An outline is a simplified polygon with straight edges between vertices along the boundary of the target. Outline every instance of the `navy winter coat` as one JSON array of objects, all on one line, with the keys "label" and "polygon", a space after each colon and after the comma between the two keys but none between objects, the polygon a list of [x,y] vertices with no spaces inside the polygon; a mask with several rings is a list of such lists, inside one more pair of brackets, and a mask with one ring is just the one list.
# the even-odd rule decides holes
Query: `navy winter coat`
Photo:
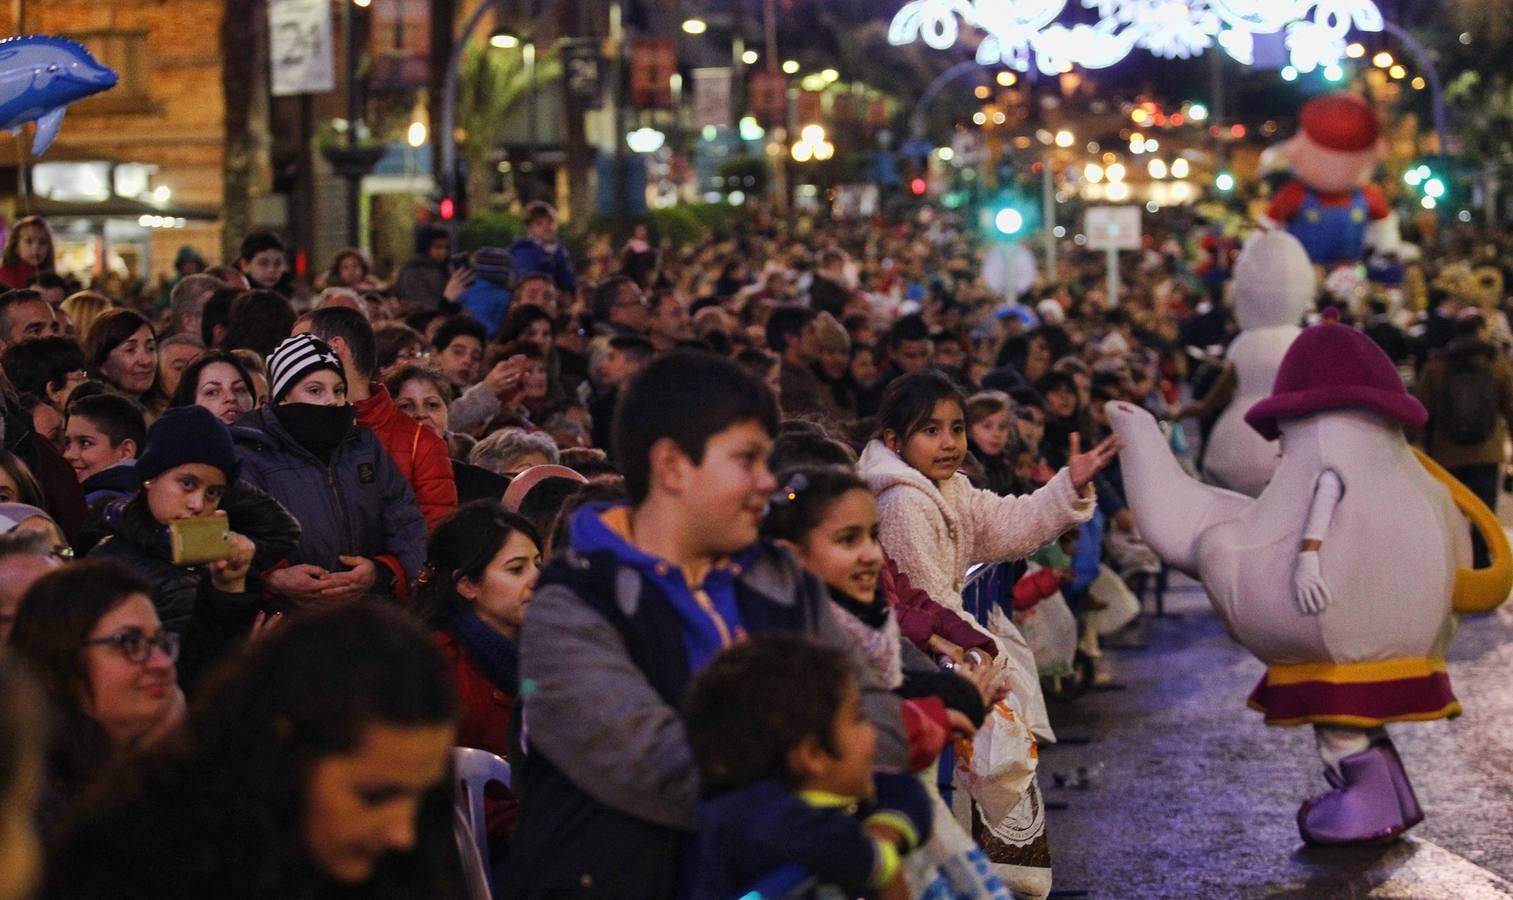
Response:
[{"label": "navy winter coat", "polygon": [[251,412],[231,429],[242,465],[241,477],[272,495],[299,520],[302,530],[299,546],[287,559],[292,564],[311,564],[335,571],[349,568],[337,558],[342,555],[367,557],[384,564],[395,574],[395,594],[404,598],[424,561],[427,528],[411,489],[373,432],[355,424],[326,464],[296,442],[278,420],[269,406]]}]

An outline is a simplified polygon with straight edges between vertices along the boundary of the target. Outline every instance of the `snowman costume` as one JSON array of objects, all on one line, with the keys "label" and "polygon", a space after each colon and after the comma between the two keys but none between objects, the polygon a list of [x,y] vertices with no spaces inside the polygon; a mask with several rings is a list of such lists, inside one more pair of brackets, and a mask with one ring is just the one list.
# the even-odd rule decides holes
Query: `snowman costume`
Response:
[{"label": "snowman costume", "polygon": [[[1389,723],[1447,718],[1461,713],[1443,660],[1460,612],[1487,609],[1506,598],[1513,581],[1505,538],[1490,511],[1413,451],[1404,439],[1403,426],[1422,426],[1427,412],[1406,390],[1384,352],[1357,330],[1330,320],[1302,331],[1284,357],[1272,395],[1251,407],[1244,418],[1264,439],[1281,439],[1281,459],[1269,484],[1255,499],[1198,485],[1181,472],[1149,414],[1125,402],[1109,404],[1109,418],[1127,445],[1121,456],[1132,510],[1149,543],[1171,566],[1198,575],[1231,635],[1268,666],[1250,701],[1271,726],[1313,725],[1330,790],[1303,803],[1297,817],[1300,834],[1311,844],[1347,844],[1394,839],[1424,818],[1402,763],[1384,728]],[[1500,559],[1494,570],[1468,570],[1471,541],[1461,513],[1468,513]]]},{"label": "snowman costume", "polygon": [[1244,423],[1244,414],[1269,394],[1284,354],[1301,331],[1299,323],[1314,301],[1317,278],[1305,250],[1299,241],[1284,231],[1259,231],[1246,242],[1237,262],[1230,299],[1241,331],[1224,354],[1236,382],[1233,397],[1214,425],[1203,457],[1203,473],[1207,481],[1249,496],[1258,496],[1271,478],[1277,464],[1277,448]]}]

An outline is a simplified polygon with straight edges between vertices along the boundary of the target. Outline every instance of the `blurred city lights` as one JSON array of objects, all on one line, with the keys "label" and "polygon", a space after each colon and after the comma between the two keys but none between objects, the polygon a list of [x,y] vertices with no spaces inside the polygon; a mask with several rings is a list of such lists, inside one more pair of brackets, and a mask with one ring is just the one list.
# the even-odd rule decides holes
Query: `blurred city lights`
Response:
[{"label": "blurred city lights", "polygon": [[1152,158],[1146,167],[1150,176],[1155,179],[1162,179],[1166,177],[1168,173],[1168,168],[1165,162],[1159,158]]},{"label": "blurred city lights", "polygon": [[1127,174],[1125,166],[1121,163],[1115,163],[1105,168],[1105,176],[1111,184],[1117,184],[1123,182]]},{"label": "blurred city lights", "polygon": [[937,149],[936,154],[940,160],[948,162],[954,159],[955,154],[953,148],[944,146]]},{"label": "blurred city lights", "polygon": [[1103,167],[1096,163],[1089,163],[1084,166],[1083,173],[1084,179],[1090,183],[1097,183],[1101,182],[1104,176],[1104,171]]},{"label": "blurred city lights", "polygon": [[1346,46],[1346,56],[1353,59],[1358,59],[1364,56],[1366,47],[1358,42],[1353,42]]},{"label": "blurred city lights", "polygon": [[425,123],[420,121],[414,121],[409,126],[407,130],[407,142],[411,147],[418,148],[424,145],[427,139],[427,128]]},{"label": "blurred city lights", "polygon": [[1195,122],[1202,122],[1207,120],[1209,115],[1207,107],[1200,103],[1192,103],[1188,109],[1188,117]]},{"label": "blurred city lights", "polygon": [[1006,208],[999,211],[995,216],[994,220],[995,226],[999,232],[1005,235],[1014,235],[1022,229],[1024,224],[1024,217],[1018,210],[1011,208]]},{"label": "blurred city lights", "polygon": [[1071,147],[1075,140],[1074,135],[1069,131],[1064,129],[1057,132],[1055,136],[1055,145],[1062,148],[1067,148]]},{"label": "blurred city lights", "polygon": [[1005,87],[1012,87],[1017,83],[1018,77],[1013,71],[1001,71],[996,75],[996,80],[999,85]]},{"label": "blurred city lights", "polygon": [[1388,74],[1394,79],[1401,79],[1406,77],[1407,71],[1401,64],[1395,64],[1390,67]]},{"label": "blurred city lights", "polygon": [[1426,196],[1431,197],[1437,200],[1443,197],[1446,191],[1445,183],[1440,179],[1436,177],[1432,177],[1423,183],[1423,189]]},{"label": "blurred city lights", "polygon": [[1426,86],[1426,80],[1421,76],[1415,76],[1410,83],[1414,90],[1423,90]]},{"label": "blurred city lights", "polygon": [[1386,69],[1393,65],[1393,57],[1388,51],[1380,51],[1373,58],[1373,63],[1376,67]]},{"label": "blurred city lights", "polygon": [[782,71],[785,73],[790,75],[795,74],[799,71],[800,65],[796,60],[785,60],[782,65]]},{"label": "blurred city lights", "polygon": [[991,94],[991,89],[985,85],[979,85],[974,90],[974,95],[978,100],[987,100]]},{"label": "blurred city lights", "polygon": [[823,80],[828,83],[832,83],[838,80],[840,76],[838,70],[831,68],[826,68],[820,72],[820,75]]},{"label": "blurred city lights", "polygon": [[980,126],[986,124],[987,118],[986,113],[979,111],[973,114],[972,119],[973,123]]},{"label": "blurred city lights", "polygon": [[1190,170],[1189,162],[1184,158],[1179,157],[1170,165],[1170,173],[1173,177],[1178,179],[1188,177]]},{"label": "blurred city lights", "polygon": [[1236,183],[1234,178],[1229,172],[1222,172],[1215,178],[1215,185],[1218,190],[1225,192],[1232,191]]},{"label": "blurred city lights", "polygon": [[697,18],[690,18],[683,21],[681,26],[683,31],[691,35],[697,35],[704,34],[707,29],[707,25],[704,20]]},{"label": "blurred city lights", "polygon": [[749,65],[755,64],[759,58],[758,52],[754,50],[747,50],[742,53],[741,59],[744,64]]},{"label": "blurred city lights", "polygon": [[1296,80],[1299,74],[1297,69],[1290,65],[1281,68],[1280,76],[1284,81],[1291,82]]},{"label": "blurred city lights", "polygon": [[1338,82],[1344,79],[1344,70],[1339,64],[1330,64],[1322,70],[1323,77],[1330,82]]}]

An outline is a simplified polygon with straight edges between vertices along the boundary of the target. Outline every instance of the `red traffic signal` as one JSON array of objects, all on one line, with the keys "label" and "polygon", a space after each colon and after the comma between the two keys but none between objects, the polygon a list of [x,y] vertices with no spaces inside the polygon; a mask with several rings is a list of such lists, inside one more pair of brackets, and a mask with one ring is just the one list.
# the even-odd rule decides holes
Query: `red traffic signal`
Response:
[{"label": "red traffic signal", "polygon": [[439,213],[442,220],[449,221],[453,219],[455,214],[455,203],[450,197],[441,199],[439,206]]},{"label": "red traffic signal", "polygon": [[927,183],[925,179],[921,177],[914,177],[910,183],[910,189],[912,194],[916,196],[920,196],[924,195],[927,189]]}]

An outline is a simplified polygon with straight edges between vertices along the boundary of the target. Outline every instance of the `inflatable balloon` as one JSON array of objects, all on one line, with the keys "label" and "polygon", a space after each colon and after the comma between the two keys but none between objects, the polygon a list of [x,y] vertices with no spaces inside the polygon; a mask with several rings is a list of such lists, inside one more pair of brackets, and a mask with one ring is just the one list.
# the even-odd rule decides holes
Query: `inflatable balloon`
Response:
[{"label": "inflatable balloon", "polygon": [[111,88],[118,83],[117,73],[99,63],[82,44],[65,38],[43,35],[11,37],[0,42],[0,128],[16,134],[25,122],[36,122],[31,152],[38,157],[45,152],[56,136],[68,104]]}]

